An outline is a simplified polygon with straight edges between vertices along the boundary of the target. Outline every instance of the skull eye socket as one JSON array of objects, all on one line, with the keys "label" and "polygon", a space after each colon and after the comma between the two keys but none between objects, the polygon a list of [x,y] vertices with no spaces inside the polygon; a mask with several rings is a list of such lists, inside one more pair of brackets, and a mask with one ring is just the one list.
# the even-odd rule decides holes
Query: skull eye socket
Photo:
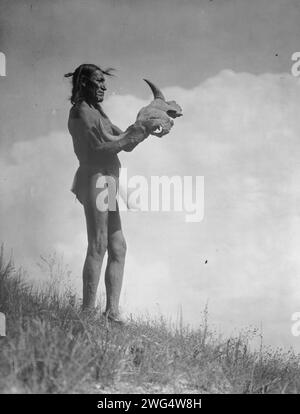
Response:
[{"label": "skull eye socket", "polygon": [[163,129],[161,125],[160,125],[152,132],[155,133],[159,133],[157,134],[161,133]]},{"label": "skull eye socket", "polygon": [[168,110],[167,113],[168,116],[174,118],[176,117],[176,111],[174,110]]},{"label": "skull eye socket", "polygon": [[176,110],[168,110],[167,113],[168,116],[174,119],[178,117],[182,116],[182,114]]}]

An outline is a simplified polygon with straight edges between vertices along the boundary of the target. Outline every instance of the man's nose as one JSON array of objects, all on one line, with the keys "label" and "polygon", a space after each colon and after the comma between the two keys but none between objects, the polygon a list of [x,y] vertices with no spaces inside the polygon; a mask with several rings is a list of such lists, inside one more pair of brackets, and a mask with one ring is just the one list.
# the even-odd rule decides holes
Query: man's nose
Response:
[{"label": "man's nose", "polygon": [[102,84],[101,89],[104,91],[107,89],[105,84]]}]

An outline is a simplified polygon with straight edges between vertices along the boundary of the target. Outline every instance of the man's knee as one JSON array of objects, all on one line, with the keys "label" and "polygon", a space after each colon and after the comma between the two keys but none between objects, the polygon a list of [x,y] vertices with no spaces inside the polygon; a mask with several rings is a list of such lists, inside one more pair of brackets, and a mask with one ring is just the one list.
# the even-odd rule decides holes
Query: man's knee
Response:
[{"label": "man's knee", "polygon": [[123,236],[119,236],[121,237],[116,238],[112,241],[109,242],[108,247],[108,253],[110,257],[111,258],[115,260],[121,261],[125,259],[127,247],[125,239]]},{"label": "man's knee", "polygon": [[103,233],[101,233],[98,237],[93,240],[90,241],[88,246],[88,250],[90,254],[96,257],[103,257],[108,247],[108,241],[107,234]]}]

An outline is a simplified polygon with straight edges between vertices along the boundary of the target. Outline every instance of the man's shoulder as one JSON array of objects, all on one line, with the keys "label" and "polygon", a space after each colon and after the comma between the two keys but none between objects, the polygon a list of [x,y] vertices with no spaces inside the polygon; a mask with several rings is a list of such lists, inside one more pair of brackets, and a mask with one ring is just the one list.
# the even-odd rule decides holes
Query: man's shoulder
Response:
[{"label": "man's shoulder", "polygon": [[90,119],[93,114],[92,108],[90,106],[86,101],[82,100],[78,101],[71,107],[70,112],[70,118],[77,118]]}]

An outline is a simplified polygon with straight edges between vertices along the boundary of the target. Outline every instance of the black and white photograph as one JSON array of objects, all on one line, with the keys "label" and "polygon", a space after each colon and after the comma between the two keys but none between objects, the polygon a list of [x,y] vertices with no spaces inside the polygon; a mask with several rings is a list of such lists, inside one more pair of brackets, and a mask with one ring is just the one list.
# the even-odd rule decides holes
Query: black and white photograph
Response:
[{"label": "black and white photograph", "polygon": [[0,0],[0,394],[44,394],[93,395],[96,409],[117,408],[124,412],[139,408],[201,408],[201,398],[227,394],[296,394],[300,393],[300,131],[300,0]]}]

